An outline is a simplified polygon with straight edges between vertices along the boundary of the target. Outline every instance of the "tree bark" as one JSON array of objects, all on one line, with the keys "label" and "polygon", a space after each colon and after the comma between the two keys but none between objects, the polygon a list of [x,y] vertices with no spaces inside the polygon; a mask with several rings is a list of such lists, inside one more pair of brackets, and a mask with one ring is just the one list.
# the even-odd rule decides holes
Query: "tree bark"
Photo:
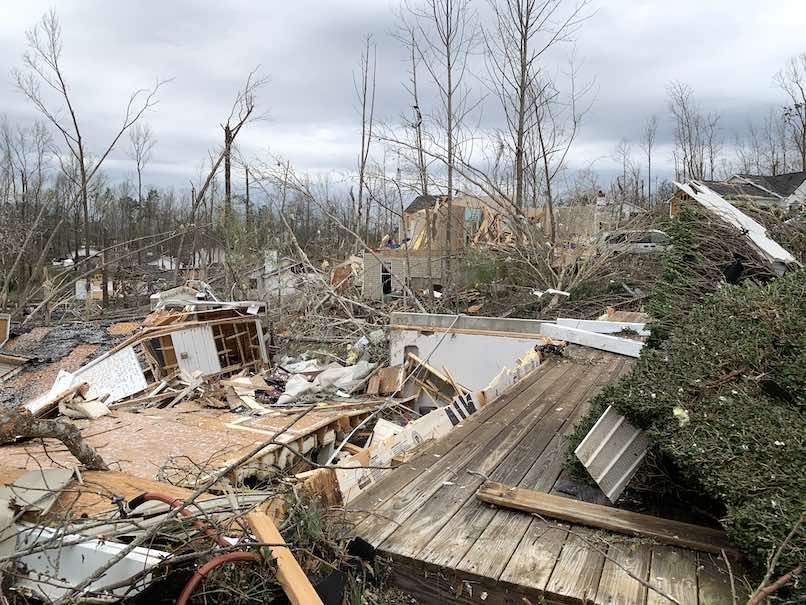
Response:
[{"label": "tree bark", "polygon": [[54,438],[62,442],[76,459],[80,461],[89,470],[108,470],[107,465],[99,454],[83,438],[79,430],[74,424],[60,420],[37,419],[26,410],[18,413],[4,413],[0,415],[0,444],[13,443],[18,437],[29,438]]}]

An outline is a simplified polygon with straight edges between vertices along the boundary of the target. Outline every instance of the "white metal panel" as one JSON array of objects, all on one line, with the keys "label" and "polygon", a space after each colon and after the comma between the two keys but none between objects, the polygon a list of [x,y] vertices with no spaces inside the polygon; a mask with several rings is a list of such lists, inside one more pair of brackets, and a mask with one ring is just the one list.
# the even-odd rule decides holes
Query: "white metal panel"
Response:
[{"label": "white metal panel", "polygon": [[172,333],[171,337],[180,370],[191,376],[195,371],[199,371],[204,375],[212,374],[221,371],[221,367],[211,325],[200,326]]},{"label": "white metal panel", "polygon": [[626,419],[615,411],[611,406],[609,406],[575,450],[575,454],[611,502],[615,503],[643,460],[649,445],[649,441],[644,432],[630,424]]},{"label": "white metal panel", "polygon": [[541,328],[541,333],[552,338],[619,354],[635,357],[639,357],[644,344],[639,341],[623,338],[547,323],[542,323]]},{"label": "white metal panel", "polygon": [[561,326],[584,330],[602,334],[616,334],[625,330],[632,330],[642,336],[649,336],[650,332],[646,327],[646,323],[634,322],[627,322],[600,320],[588,320],[568,318],[558,318],[555,323]]},{"label": "white metal panel", "polygon": [[[109,562],[126,548],[126,544],[85,538],[75,534],[69,534],[54,542],[54,547],[19,558],[19,562],[27,572],[27,576],[18,578],[14,588],[29,590],[47,603],[69,594],[74,586],[86,578],[88,573]],[[119,561],[113,564],[101,577],[90,584],[86,590],[101,592],[108,586],[123,582],[159,563],[171,554],[159,550],[137,547]],[[43,543],[55,537],[56,529],[28,524],[18,524],[17,550],[23,550],[37,543]],[[147,573],[130,585],[109,590],[117,598],[137,594],[151,582],[151,574]]]},{"label": "white metal panel", "polygon": [[800,266],[800,264],[789,252],[768,236],[766,228],[755,220],[743,213],[711,189],[699,182],[694,181],[689,184],[674,183],[678,188],[709,210],[744,233],[750,242],[774,267],[779,274],[783,274],[788,266]]}]

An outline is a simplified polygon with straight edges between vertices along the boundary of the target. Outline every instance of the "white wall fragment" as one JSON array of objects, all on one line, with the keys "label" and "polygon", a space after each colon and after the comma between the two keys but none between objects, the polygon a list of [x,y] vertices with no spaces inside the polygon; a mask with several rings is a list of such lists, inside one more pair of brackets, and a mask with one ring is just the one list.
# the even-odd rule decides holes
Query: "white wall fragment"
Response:
[{"label": "white wall fragment", "polygon": [[541,326],[542,334],[551,338],[610,352],[633,357],[639,357],[644,344],[643,342],[598,333],[544,322]]}]

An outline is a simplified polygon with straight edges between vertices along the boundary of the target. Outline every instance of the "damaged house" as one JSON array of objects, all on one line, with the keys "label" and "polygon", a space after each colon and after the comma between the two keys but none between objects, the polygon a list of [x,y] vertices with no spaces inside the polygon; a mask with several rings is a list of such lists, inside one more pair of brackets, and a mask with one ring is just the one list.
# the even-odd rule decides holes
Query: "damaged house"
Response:
[{"label": "damaged house", "polygon": [[[806,172],[795,172],[771,176],[767,175],[738,174],[722,181],[699,181],[702,185],[708,188],[727,201],[740,206],[749,204],[766,209],[779,209],[785,211],[797,211],[803,209],[806,201]],[[680,203],[683,199],[679,191],[671,200],[670,210],[671,216],[676,216],[679,211]]]}]

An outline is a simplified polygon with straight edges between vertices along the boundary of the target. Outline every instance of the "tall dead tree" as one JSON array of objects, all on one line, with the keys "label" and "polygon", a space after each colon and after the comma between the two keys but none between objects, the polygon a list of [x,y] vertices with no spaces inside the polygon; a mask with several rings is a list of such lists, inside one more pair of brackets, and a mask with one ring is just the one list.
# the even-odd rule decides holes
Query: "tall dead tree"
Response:
[{"label": "tall dead tree", "polygon": [[554,210],[557,180],[565,169],[568,155],[577,136],[584,116],[589,110],[593,101],[591,93],[594,81],[579,83],[578,64],[573,53],[569,59],[568,81],[564,92],[555,80],[547,74],[533,85],[529,95],[530,109],[535,114],[531,148],[535,190],[542,188],[544,199],[544,234],[552,246],[556,243],[557,230]]},{"label": "tall dead tree", "polygon": [[233,136],[232,130],[228,121],[223,127],[224,137],[224,222],[226,225],[232,216],[231,178],[231,159]]},{"label": "tall dead tree", "polygon": [[806,171],[806,52],[790,58],[783,69],[776,74],[775,80],[779,87],[786,93],[789,98],[788,102],[783,111],[783,115],[790,132],[790,136],[800,156],[800,171]]},{"label": "tall dead tree", "polygon": [[[69,90],[61,63],[63,43],[61,26],[55,12],[51,10],[42,17],[38,24],[26,32],[28,50],[23,57],[24,69],[14,71],[17,87],[56,130],[64,142],[67,151],[78,167],[78,193],[82,211],[85,254],[89,257],[90,242],[89,191],[91,181],[125,132],[139,120],[146,111],[155,105],[157,92],[165,82],[158,80],[152,89],[140,89],[131,94],[125,109],[122,121],[111,141],[93,162],[90,155],[81,129],[75,104]],[[54,95],[56,100],[50,101],[48,95]],[[44,83],[47,94],[41,89]],[[66,118],[61,116],[66,109]],[[86,286],[89,292],[89,279]]]},{"label": "tall dead tree", "polygon": [[719,134],[719,115],[713,112],[706,114],[702,112],[691,87],[681,82],[672,82],[668,87],[669,107],[674,119],[675,153],[674,151],[676,176],[677,180],[702,179],[713,179],[720,156],[722,143]]},{"label": "tall dead tree", "polygon": [[[249,74],[243,87],[237,94],[226,123],[229,128],[229,146],[225,144],[216,158],[211,155],[211,168],[191,201],[189,222],[193,225],[198,210],[205,198],[206,194],[222,163],[231,151],[231,147],[240,131],[247,123],[263,117],[255,114],[256,104],[256,93],[269,80],[265,77],[259,77],[256,69]],[[178,273],[185,235],[183,231],[179,242],[174,274],[174,282],[178,284],[179,274]],[[232,120],[237,120],[231,128]]]},{"label": "tall dead tree", "polygon": [[[135,163],[137,182],[137,207],[136,216],[126,217],[130,219],[129,228],[129,239],[134,239],[135,236],[144,234],[145,230],[146,213],[144,211],[143,184],[143,173],[146,165],[151,159],[156,140],[150,127],[146,124],[137,123],[129,130],[130,146],[129,156]],[[138,264],[142,263],[142,257],[138,254]]]},{"label": "tall dead tree", "polygon": [[250,187],[249,172],[249,168],[247,165],[245,168],[245,197],[244,201],[245,205],[245,223],[248,231],[251,227],[252,221],[250,205]]},{"label": "tall dead tree", "polygon": [[485,57],[492,91],[499,100],[503,109],[509,135],[508,142],[514,156],[514,195],[512,201],[515,209],[520,210],[524,205],[526,178],[526,148],[528,132],[535,127],[534,121],[538,114],[530,110],[530,92],[536,88],[538,79],[545,76],[539,59],[552,47],[558,43],[570,41],[584,18],[583,12],[588,0],[572,3],[565,0],[488,0],[494,17],[493,27],[484,31]]},{"label": "tall dead tree", "polygon": [[649,207],[652,205],[652,155],[657,135],[658,121],[656,116],[654,114],[646,120],[643,128],[641,146],[647,158],[647,192],[646,199]]},{"label": "tall dead tree", "polygon": [[369,207],[370,201],[367,196],[367,170],[373,133],[376,83],[377,48],[371,36],[366,36],[360,59],[360,72],[358,78],[354,78],[355,92],[360,106],[361,116],[361,143],[358,166],[358,190],[356,224],[356,231],[360,232],[363,224],[365,240],[368,236],[369,222]]},{"label": "tall dead tree", "polygon": [[454,249],[453,216],[453,200],[455,189],[457,142],[463,122],[472,107],[468,102],[468,93],[463,84],[468,64],[468,59],[478,40],[477,12],[472,8],[470,0],[424,0],[419,7],[407,6],[407,10],[413,19],[411,29],[415,34],[415,48],[439,95],[442,110],[437,115],[444,132],[444,162],[446,170],[445,190],[447,219],[446,224],[443,286],[449,288],[452,281],[451,258]]}]

